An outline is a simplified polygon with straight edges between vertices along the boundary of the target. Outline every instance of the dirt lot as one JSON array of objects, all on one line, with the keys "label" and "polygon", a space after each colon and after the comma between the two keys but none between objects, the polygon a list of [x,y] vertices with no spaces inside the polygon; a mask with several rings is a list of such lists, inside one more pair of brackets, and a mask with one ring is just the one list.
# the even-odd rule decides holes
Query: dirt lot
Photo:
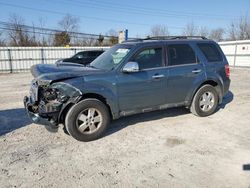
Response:
[{"label": "dirt lot", "polygon": [[196,117],[183,108],[172,109],[123,118],[114,122],[104,138],[88,143],[79,142],[64,133],[61,127],[58,133],[50,133],[42,126],[32,124],[26,116],[21,99],[28,93],[31,74],[0,75],[0,181],[0,187],[135,187],[241,187],[250,188],[250,69],[232,69],[232,77],[231,92],[226,97],[217,113],[209,117],[203,118]]}]

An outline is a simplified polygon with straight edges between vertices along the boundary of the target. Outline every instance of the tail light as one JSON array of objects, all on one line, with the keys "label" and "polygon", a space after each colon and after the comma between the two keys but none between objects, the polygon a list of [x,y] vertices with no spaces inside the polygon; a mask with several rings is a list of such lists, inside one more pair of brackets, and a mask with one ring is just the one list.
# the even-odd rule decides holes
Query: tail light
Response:
[{"label": "tail light", "polygon": [[230,69],[229,65],[225,65],[225,72],[227,77],[229,78],[230,76]]}]

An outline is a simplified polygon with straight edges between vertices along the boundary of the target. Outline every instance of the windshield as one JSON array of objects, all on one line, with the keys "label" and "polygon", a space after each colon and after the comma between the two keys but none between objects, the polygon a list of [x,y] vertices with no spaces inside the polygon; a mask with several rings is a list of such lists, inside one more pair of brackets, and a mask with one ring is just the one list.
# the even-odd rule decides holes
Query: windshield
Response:
[{"label": "windshield", "polygon": [[113,47],[106,51],[92,62],[90,65],[91,66],[100,69],[107,70],[111,70],[113,69],[120,64],[127,54],[129,53],[130,49],[129,47],[121,46],[113,46]]}]

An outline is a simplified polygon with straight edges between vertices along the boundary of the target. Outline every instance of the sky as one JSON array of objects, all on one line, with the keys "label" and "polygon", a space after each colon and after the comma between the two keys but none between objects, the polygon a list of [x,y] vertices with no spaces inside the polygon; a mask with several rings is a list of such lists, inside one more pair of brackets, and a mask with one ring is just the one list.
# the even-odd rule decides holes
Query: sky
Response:
[{"label": "sky", "polygon": [[118,31],[128,29],[129,37],[143,37],[149,34],[153,25],[162,25],[167,26],[171,35],[180,35],[182,32],[184,27],[189,23],[193,23],[198,26],[206,27],[211,30],[219,27],[228,28],[231,22],[239,20],[240,16],[250,15],[250,0],[196,0],[126,0],[122,1],[114,0],[7,0],[0,0],[0,21],[8,22],[11,14],[14,13],[24,18],[26,25],[39,25],[39,20],[43,20],[44,24],[46,28],[59,29],[58,25],[58,21],[62,19],[67,13],[80,19],[79,26],[80,24],[79,32],[98,34],[104,34],[111,29]]}]

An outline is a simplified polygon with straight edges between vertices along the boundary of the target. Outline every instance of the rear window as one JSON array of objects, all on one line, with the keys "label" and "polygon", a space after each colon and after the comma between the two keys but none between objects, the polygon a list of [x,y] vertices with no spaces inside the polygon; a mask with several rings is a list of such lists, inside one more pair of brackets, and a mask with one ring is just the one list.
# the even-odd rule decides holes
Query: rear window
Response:
[{"label": "rear window", "polygon": [[214,44],[204,43],[199,43],[198,46],[205,56],[208,61],[209,62],[213,62],[222,61],[223,59],[219,51],[215,45]]}]

